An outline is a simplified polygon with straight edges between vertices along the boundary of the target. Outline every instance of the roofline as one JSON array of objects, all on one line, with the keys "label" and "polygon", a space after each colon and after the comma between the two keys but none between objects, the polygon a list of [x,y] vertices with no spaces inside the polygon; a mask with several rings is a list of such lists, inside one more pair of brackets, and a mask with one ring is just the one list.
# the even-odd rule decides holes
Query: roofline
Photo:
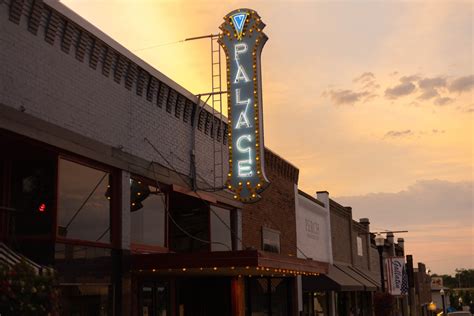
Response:
[{"label": "roofline", "polygon": [[269,151],[272,154],[278,157],[278,158],[286,163],[292,167],[298,170],[300,169],[292,163],[287,160],[284,158],[283,158],[278,154],[277,154],[272,150],[266,146],[265,145],[265,150]]},{"label": "roofline", "polygon": [[[151,75],[184,96],[197,103],[197,96],[149,64],[118,42],[87,20],[58,0],[43,0],[43,3],[55,10],[68,19],[69,19],[81,27],[95,36],[115,50],[129,59]],[[204,106],[211,114],[213,112],[213,108],[206,103]],[[222,113],[223,122],[227,122],[227,117]],[[219,116],[219,112],[215,110],[217,118]]]},{"label": "roofline", "polygon": [[303,191],[299,189],[298,190],[298,194],[299,194],[308,199],[324,208],[325,206],[325,204],[314,197]]}]

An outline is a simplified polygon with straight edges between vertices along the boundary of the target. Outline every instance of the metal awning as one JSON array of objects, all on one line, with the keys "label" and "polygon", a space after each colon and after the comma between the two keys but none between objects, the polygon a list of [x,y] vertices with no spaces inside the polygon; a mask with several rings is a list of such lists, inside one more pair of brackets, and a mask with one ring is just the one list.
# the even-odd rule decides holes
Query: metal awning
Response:
[{"label": "metal awning", "polygon": [[339,264],[335,264],[336,267],[345,273],[349,276],[354,279],[359,283],[363,285],[365,291],[375,291],[377,290],[377,286],[371,282],[355,270],[355,268],[351,266]]},{"label": "metal awning", "polygon": [[334,265],[329,265],[329,267],[327,275],[311,276],[303,276],[302,281],[303,291],[309,292],[316,291],[325,291],[329,290],[338,291],[364,291],[364,285],[359,282],[346,273],[341,270]]},{"label": "metal awning", "polygon": [[369,271],[355,267],[351,267],[353,266],[349,267],[361,275],[371,283],[378,288],[381,288],[380,281],[380,276],[376,277],[378,276],[372,271]]},{"label": "metal awning", "polygon": [[226,251],[191,253],[164,253],[138,254],[132,255],[131,263],[133,272],[142,274],[167,275],[206,275],[239,276],[292,276],[301,275],[305,276],[322,274],[327,273],[328,269],[327,263],[270,253],[257,250],[242,250],[240,251]]}]

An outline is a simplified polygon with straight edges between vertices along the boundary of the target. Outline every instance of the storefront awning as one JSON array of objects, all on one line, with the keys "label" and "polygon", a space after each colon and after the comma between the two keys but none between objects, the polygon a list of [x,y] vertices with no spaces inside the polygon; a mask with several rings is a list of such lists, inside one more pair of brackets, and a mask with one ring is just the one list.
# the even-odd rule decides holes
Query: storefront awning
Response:
[{"label": "storefront awning", "polygon": [[363,285],[365,291],[376,291],[377,287],[376,285],[372,283],[367,279],[356,271],[353,267],[345,265],[337,264],[335,264],[336,267],[345,273],[349,276],[354,279],[359,283]]},{"label": "storefront awning", "polygon": [[364,285],[359,282],[355,279],[338,268],[334,265],[329,265],[328,273],[325,275],[303,277],[302,280],[303,291],[307,292],[332,290],[335,291],[364,291]]},{"label": "storefront awning", "polygon": [[226,251],[194,253],[164,253],[142,254],[132,255],[132,271],[138,273],[147,273],[169,275],[222,275],[235,276],[239,275],[244,276],[283,276],[310,275],[314,276],[327,273],[329,264],[321,262],[259,251],[257,250],[243,250],[241,251]]},{"label": "storefront awning", "polygon": [[373,272],[361,269],[354,267],[349,267],[352,269],[356,272],[363,276],[366,279],[376,287],[379,288],[381,288],[380,281],[380,277],[376,277],[378,276]]}]

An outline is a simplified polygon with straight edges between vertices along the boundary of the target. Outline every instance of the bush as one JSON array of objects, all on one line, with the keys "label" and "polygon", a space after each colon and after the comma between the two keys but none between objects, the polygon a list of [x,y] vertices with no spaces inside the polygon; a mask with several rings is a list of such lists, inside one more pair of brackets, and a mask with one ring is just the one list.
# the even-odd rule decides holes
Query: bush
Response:
[{"label": "bush", "polygon": [[34,269],[25,262],[22,261],[10,267],[5,264],[0,262],[0,315],[36,315],[40,316],[45,315],[59,315],[59,301],[56,277],[49,271],[41,275],[36,274]]}]

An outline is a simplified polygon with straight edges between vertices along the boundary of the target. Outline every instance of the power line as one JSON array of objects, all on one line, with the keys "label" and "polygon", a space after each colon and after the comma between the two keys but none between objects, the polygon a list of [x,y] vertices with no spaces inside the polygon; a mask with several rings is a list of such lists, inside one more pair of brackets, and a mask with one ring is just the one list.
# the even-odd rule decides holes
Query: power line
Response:
[{"label": "power line", "polygon": [[142,48],[135,50],[131,51],[133,52],[137,52],[147,50],[164,46],[173,45],[171,44],[176,44],[181,43],[186,41],[184,40],[180,40],[178,41],[168,42],[151,46]]},{"label": "power line", "polygon": [[[149,138],[145,137],[144,140],[149,143],[152,148],[156,151],[169,166],[172,170],[176,172],[179,177],[186,183],[187,181],[164,156],[148,139]],[[223,220],[219,217],[215,211],[210,208],[210,209],[214,214],[229,230],[242,244],[242,246],[246,248],[242,240]],[[296,241],[294,240],[290,240],[286,239],[289,241],[295,242],[296,248],[306,259],[310,258],[296,245]],[[281,231],[280,227],[274,223],[271,216],[267,216],[274,226],[275,226]],[[194,192],[199,198],[199,199],[207,205],[207,201],[206,203],[203,198],[200,196],[198,192]]]},{"label": "power line", "polygon": [[95,192],[99,186],[108,174],[106,171],[100,180],[93,189],[88,196],[77,210],[73,216],[71,218],[65,227],[67,229],[71,224],[79,213],[81,212],[83,208]]},{"label": "power line", "polygon": [[[219,242],[205,240],[195,236],[190,233],[180,226],[171,215],[169,211],[169,206],[164,197],[165,196],[161,196],[162,199],[165,206],[165,211],[170,220],[171,220],[176,227],[189,237],[198,241],[209,244],[219,244],[224,246],[230,250],[232,250],[229,246],[223,243]],[[153,173],[156,184],[159,190],[162,191],[159,182],[156,178],[156,174],[154,166],[154,164],[152,161]]]},{"label": "power line", "polygon": [[[186,183],[187,183],[187,179],[182,176],[170,162],[166,158],[150,141],[146,136],[144,140],[152,147],[154,151],[158,153],[161,157],[176,174]],[[244,245],[243,241],[223,219],[210,207],[209,209],[230,232],[237,240],[241,242],[243,247],[246,248],[245,243]],[[201,202],[203,202],[205,206],[208,206],[208,204],[196,190],[195,193]]]}]

